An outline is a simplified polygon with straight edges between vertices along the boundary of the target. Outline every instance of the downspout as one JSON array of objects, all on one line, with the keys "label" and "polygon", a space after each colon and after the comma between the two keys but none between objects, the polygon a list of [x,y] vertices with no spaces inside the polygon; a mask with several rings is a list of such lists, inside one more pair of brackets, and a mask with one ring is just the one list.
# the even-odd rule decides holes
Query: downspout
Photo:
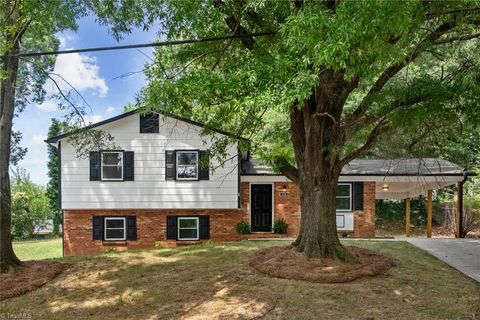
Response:
[{"label": "downspout", "polygon": [[468,176],[467,171],[465,168],[463,174],[463,179],[459,184],[458,197],[457,202],[458,200],[459,219],[458,224],[459,222],[459,238],[463,238],[465,237],[463,227],[463,187],[464,183],[468,180]]}]

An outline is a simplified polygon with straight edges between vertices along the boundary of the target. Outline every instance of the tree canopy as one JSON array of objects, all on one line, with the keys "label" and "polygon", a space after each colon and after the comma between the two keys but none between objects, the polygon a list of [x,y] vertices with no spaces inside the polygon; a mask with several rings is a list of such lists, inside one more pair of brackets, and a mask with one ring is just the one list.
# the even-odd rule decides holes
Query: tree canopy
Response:
[{"label": "tree canopy", "polygon": [[[114,34],[128,32],[131,25],[149,27],[158,19],[160,26],[160,36],[167,39],[202,38],[228,34],[235,34],[241,38],[156,49],[154,62],[146,67],[148,83],[139,96],[141,104],[148,110],[155,109],[180,114],[252,139],[254,150],[299,186],[302,202],[302,218],[300,235],[294,245],[310,257],[328,256],[349,259],[336,238],[335,215],[335,186],[342,168],[352,160],[387,148],[374,148],[379,141],[393,139],[407,153],[429,136],[432,140],[439,130],[451,130],[460,135],[467,124],[471,133],[477,130],[480,118],[477,108],[480,96],[479,41],[480,7],[476,1],[329,1],[209,0],[194,2],[180,0],[162,1],[141,0],[134,5],[112,5],[107,1],[94,1],[102,22],[112,24]],[[218,153],[228,142],[218,141],[212,149]],[[247,36],[259,32],[269,33],[264,36]]]}]

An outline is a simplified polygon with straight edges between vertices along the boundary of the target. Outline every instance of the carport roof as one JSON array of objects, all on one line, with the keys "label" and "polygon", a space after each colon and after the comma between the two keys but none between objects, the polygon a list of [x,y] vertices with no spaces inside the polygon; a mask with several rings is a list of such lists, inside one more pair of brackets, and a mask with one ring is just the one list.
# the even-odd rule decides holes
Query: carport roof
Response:
[{"label": "carport roof", "polygon": [[[344,167],[341,173],[342,176],[463,176],[465,173],[469,175],[474,175],[472,171],[467,171],[463,168],[446,160],[434,158],[415,158],[413,159],[360,159],[354,160]],[[242,175],[248,176],[251,175],[270,175],[277,176],[282,174],[275,173],[272,168],[258,163],[257,161],[251,159],[242,162]]]}]

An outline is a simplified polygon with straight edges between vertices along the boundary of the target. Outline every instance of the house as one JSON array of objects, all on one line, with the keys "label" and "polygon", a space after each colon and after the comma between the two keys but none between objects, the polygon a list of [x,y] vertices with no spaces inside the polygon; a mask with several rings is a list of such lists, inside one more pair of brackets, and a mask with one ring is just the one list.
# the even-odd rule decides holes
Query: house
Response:
[{"label": "house", "polygon": [[[33,234],[35,238],[40,239],[44,239],[53,234],[54,228],[54,226],[53,219],[48,219],[44,221],[36,221],[34,229]],[[62,227],[63,226],[59,225],[59,233],[63,232],[62,231]]]},{"label": "house", "polygon": [[[64,255],[72,255],[101,252],[108,248],[122,250],[195,243],[208,239],[215,241],[227,241],[250,237],[294,236],[299,232],[300,216],[300,201],[297,187],[286,178],[259,164],[246,153],[240,154],[235,144],[227,149],[226,161],[222,165],[213,159],[208,160],[207,150],[215,137],[227,136],[232,134],[216,129],[211,136],[201,136],[203,124],[179,117],[155,114],[143,115],[134,110],[87,127],[86,130],[99,129],[107,131],[114,137],[118,150],[92,151],[87,158],[78,157],[69,139],[74,132],[50,138],[47,142],[57,147],[60,155],[60,203],[64,218]],[[375,233],[375,200],[385,198],[407,199],[440,187],[463,182],[465,173],[464,169],[446,161],[434,159],[411,160],[355,160],[343,169],[337,189],[337,231],[355,237],[373,237]],[[272,224],[282,217],[289,225],[286,235],[272,235]],[[245,236],[236,234],[236,225],[242,221],[250,222],[252,234]],[[209,168],[200,164],[210,162]]]}]

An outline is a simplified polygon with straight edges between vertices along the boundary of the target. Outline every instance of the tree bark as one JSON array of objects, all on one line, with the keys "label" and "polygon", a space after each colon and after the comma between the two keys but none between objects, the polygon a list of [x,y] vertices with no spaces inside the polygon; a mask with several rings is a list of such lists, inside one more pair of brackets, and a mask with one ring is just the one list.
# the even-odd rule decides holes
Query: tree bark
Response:
[{"label": "tree bark", "polygon": [[[12,128],[15,100],[15,88],[16,84],[19,60],[18,56],[11,56],[19,53],[21,33],[4,35],[7,44],[13,44],[12,48],[2,57],[2,71],[5,77],[1,82],[0,93],[0,192],[0,272],[4,272],[22,263],[13,252],[11,232],[11,196],[9,170],[10,151]],[[13,15],[10,15],[11,19],[13,19]]]},{"label": "tree bark", "polygon": [[[301,182],[299,186],[301,201],[301,230],[293,245],[308,257],[313,258],[323,258],[327,257],[344,261],[350,261],[354,259],[347,250],[341,244],[337,235],[336,218],[336,187],[338,179],[328,174],[318,179],[314,177],[301,177]],[[311,182],[316,181],[314,186]]]},{"label": "tree bark", "polygon": [[340,151],[345,139],[345,130],[339,125],[346,94],[351,88],[348,83],[335,73],[327,71],[317,87],[313,91],[311,97],[300,105],[294,106],[290,114],[291,126],[290,130],[298,171],[297,185],[299,189],[301,200],[301,222],[299,235],[293,244],[299,251],[311,258],[331,258],[349,262],[355,258],[343,247],[337,236],[336,217],[336,189],[342,166],[342,161]]}]

